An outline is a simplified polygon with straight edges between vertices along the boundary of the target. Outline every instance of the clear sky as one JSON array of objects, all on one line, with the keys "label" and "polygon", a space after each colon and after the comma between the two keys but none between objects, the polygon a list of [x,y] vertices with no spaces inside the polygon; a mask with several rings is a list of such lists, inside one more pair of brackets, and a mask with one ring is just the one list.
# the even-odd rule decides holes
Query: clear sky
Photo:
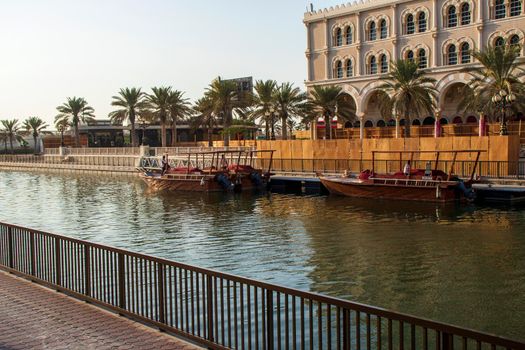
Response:
[{"label": "clear sky", "polygon": [[[211,80],[219,75],[224,78],[252,76],[256,79],[274,79],[280,82],[289,81],[303,88],[306,75],[306,34],[302,19],[310,0],[202,0],[198,1],[176,0],[0,0],[0,119],[24,119],[29,116],[39,116],[51,124],[56,114],[56,107],[70,96],[83,96],[95,110],[97,118],[106,118],[111,109],[111,98],[122,87],[141,87],[147,92],[153,86],[168,85],[186,92],[186,96],[192,100],[200,97]],[[316,9],[341,3],[333,0],[313,1]]]}]

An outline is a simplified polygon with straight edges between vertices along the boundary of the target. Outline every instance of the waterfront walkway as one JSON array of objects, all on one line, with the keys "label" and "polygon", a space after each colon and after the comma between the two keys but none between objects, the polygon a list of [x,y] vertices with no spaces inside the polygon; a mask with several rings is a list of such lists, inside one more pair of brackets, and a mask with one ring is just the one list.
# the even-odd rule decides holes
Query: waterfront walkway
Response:
[{"label": "waterfront walkway", "polygon": [[200,348],[184,341],[102,309],[14,276],[0,270],[0,350],[17,349],[177,349],[191,350]]}]

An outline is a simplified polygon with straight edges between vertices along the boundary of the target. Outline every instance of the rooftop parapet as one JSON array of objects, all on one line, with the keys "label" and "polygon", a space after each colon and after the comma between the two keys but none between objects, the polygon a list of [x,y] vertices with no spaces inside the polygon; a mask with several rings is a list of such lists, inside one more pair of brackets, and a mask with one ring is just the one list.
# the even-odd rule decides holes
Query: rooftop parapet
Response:
[{"label": "rooftop parapet", "polygon": [[333,17],[338,16],[344,14],[349,14],[369,9],[380,7],[387,5],[393,5],[393,4],[402,2],[405,0],[353,0],[355,1],[343,4],[317,10],[309,11],[304,14],[304,22],[314,21],[329,17]]}]

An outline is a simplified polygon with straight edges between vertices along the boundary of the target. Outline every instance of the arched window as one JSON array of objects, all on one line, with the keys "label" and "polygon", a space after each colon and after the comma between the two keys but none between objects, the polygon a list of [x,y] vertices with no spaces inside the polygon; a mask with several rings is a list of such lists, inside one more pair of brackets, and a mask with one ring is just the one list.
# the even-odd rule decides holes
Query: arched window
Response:
[{"label": "arched window", "polygon": [[412,125],[415,126],[420,126],[421,124],[420,120],[419,119],[415,119],[412,121]]},{"label": "arched window", "polygon": [[418,32],[425,32],[427,29],[427,21],[425,12],[420,12],[418,16]]},{"label": "arched window", "polygon": [[465,42],[461,45],[460,51],[461,49],[461,64],[470,63],[471,59],[470,52],[470,47],[469,43]]},{"label": "arched window", "polygon": [[375,56],[373,56],[370,58],[369,69],[369,74],[374,75],[372,74],[377,74],[377,62]]},{"label": "arched window", "polygon": [[377,36],[376,26],[375,22],[371,22],[369,26],[369,40],[372,41],[376,40]]},{"label": "arched window", "polygon": [[448,119],[443,117],[440,119],[440,123],[443,125],[447,125],[448,123]]},{"label": "arched window", "polygon": [[420,49],[418,52],[418,66],[420,69],[424,69],[427,68],[427,59],[426,52],[424,49]]},{"label": "arched window", "polygon": [[456,116],[456,118],[455,116],[452,123],[455,124],[463,124],[463,121],[461,117],[460,116]]},{"label": "arched window", "polygon": [[352,62],[349,58],[346,62],[346,76],[348,77],[352,77],[353,75],[353,67]]},{"label": "arched window", "polygon": [[471,115],[472,116],[468,116],[466,122],[467,123],[471,123],[473,124],[478,122],[477,118],[476,117]]},{"label": "arched window", "polygon": [[494,41],[494,46],[497,47],[503,47],[505,42],[503,38],[501,37],[497,37]]},{"label": "arched window", "polygon": [[383,53],[380,57],[381,73],[387,73],[388,71],[388,63],[387,56],[384,54]]},{"label": "arched window", "polygon": [[521,0],[511,0],[510,3],[510,16],[517,16],[521,14],[522,8]]},{"label": "arched window", "polygon": [[456,27],[457,25],[457,17],[456,8],[453,6],[449,6],[447,10],[447,27]]},{"label": "arched window", "polygon": [[342,30],[339,28],[336,29],[335,40],[335,46],[342,46]]},{"label": "arched window", "polygon": [[387,23],[385,19],[382,19],[380,22],[380,38],[382,39],[386,39],[387,37]]},{"label": "arched window", "polygon": [[378,122],[377,120],[376,126],[379,127],[385,127],[386,125],[385,121],[383,120],[379,120]]},{"label": "arched window", "polygon": [[352,39],[352,29],[351,27],[347,27],[345,31],[345,44],[348,45],[352,44],[353,40]]},{"label": "arched window", "polygon": [[512,47],[517,48],[518,52],[518,55],[520,55],[520,39],[518,35],[512,35],[509,40],[509,45]]},{"label": "arched window", "polygon": [[468,3],[464,3],[461,7],[461,25],[465,25],[470,24],[471,20],[471,15],[470,4]]},{"label": "arched window", "polygon": [[447,64],[449,65],[453,65],[457,64],[457,55],[456,46],[452,44],[448,46],[447,55]]},{"label": "arched window", "polygon": [[505,0],[496,0],[495,2],[495,6],[494,13],[495,19],[498,19],[505,18],[506,14]]},{"label": "arched window", "polygon": [[430,125],[434,125],[435,123],[435,119],[436,118],[428,116],[430,117],[426,117],[423,121],[423,125],[429,126]]},{"label": "arched window", "polygon": [[369,120],[367,120],[364,125],[364,127],[368,128],[369,127],[373,127],[373,122]]},{"label": "arched window", "polygon": [[408,50],[410,51],[407,51],[406,55],[406,59],[412,62],[414,62],[414,52],[412,50]]},{"label": "arched window", "polygon": [[408,14],[406,18],[406,31],[405,29],[406,34],[414,34],[415,30],[415,27],[414,18],[412,14]]},{"label": "arched window", "polygon": [[343,66],[341,61],[337,61],[336,64],[336,77],[340,79],[341,78],[343,78]]}]

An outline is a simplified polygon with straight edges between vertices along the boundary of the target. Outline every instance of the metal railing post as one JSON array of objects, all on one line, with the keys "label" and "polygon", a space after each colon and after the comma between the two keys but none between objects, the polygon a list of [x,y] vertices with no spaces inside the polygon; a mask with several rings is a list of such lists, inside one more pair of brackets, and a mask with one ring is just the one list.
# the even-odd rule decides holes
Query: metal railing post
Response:
[{"label": "metal railing post", "polygon": [[441,343],[442,347],[442,350],[452,350],[454,349],[453,342],[453,336],[450,334],[443,332],[442,335],[442,339]]},{"label": "metal railing post", "polygon": [[126,298],[125,287],[125,271],[124,254],[122,253],[118,253],[118,275],[119,297],[119,301],[118,306],[122,309],[126,309],[126,303],[125,296]]},{"label": "metal railing post", "polygon": [[207,314],[207,339],[211,342],[215,341],[214,340],[213,329],[213,296],[212,287],[213,289],[212,283],[213,283],[211,275],[207,275],[206,278],[206,292]]},{"label": "metal railing post", "polygon": [[162,323],[166,323],[165,310],[165,271],[164,266],[162,263],[158,263],[158,284],[159,282],[158,289],[158,311],[159,319],[158,321]]},{"label": "metal railing post", "polygon": [[84,245],[84,294],[87,296],[91,296],[91,261],[90,250],[88,245]]},{"label": "metal railing post", "polygon": [[35,241],[34,232],[30,232],[30,260],[31,258],[30,265],[30,274],[34,276],[35,276],[36,272],[36,267],[35,248]]},{"label": "metal railing post", "polygon": [[59,237],[55,237],[54,242],[55,240],[55,284],[59,286],[61,286],[61,252],[60,239]]},{"label": "metal railing post", "polygon": [[14,252],[13,245],[13,241],[12,228],[10,227],[7,228],[8,244],[8,256],[9,256],[8,261],[8,265],[12,270],[14,267],[14,261],[13,250]]},{"label": "metal railing post", "polygon": [[273,321],[273,294],[271,290],[267,289],[266,292],[266,310],[267,314],[266,321],[267,323],[266,328],[267,332],[266,337],[267,342],[266,340],[267,349],[269,350],[273,350],[274,346],[274,337],[273,333],[274,329]]}]

